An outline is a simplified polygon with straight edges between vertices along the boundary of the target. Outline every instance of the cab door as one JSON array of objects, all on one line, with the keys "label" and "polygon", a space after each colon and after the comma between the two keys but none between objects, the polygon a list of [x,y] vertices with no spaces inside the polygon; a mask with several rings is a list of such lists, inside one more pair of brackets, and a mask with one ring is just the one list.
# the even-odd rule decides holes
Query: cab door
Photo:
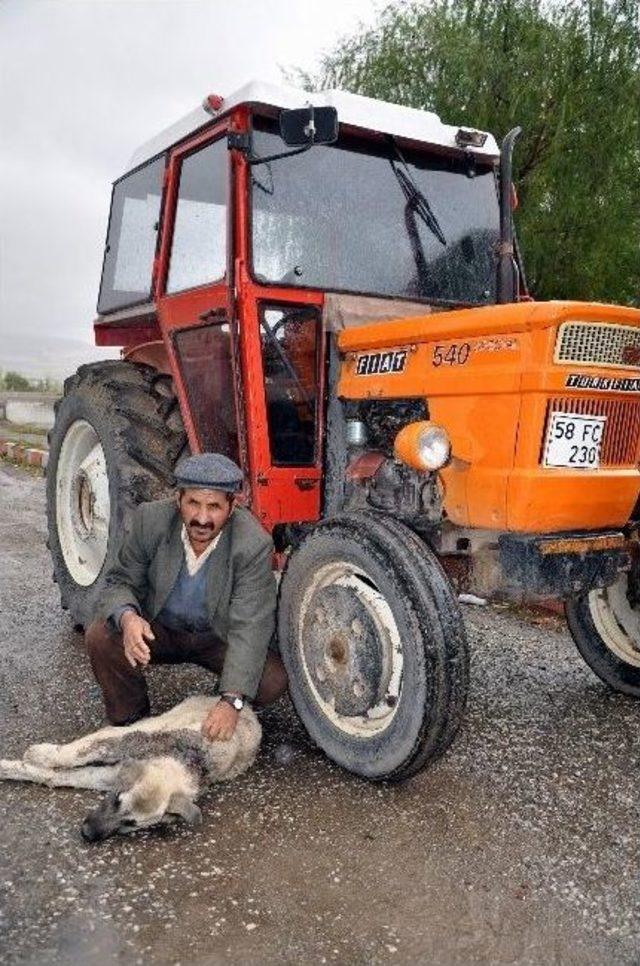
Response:
[{"label": "cab door", "polygon": [[160,258],[158,309],[163,336],[174,374],[174,379],[192,452],[212,451],[224,453],[247,470],[242,454],[241,435],[242,423],[236,400],[236,334],[229,310],[228,284],[229,246],[230,168],[225,125],[194,138],[173,152],[168,168],[167,223]]},{"label": "cab door", "polygon": [[322,461],[323,338],[320,306],[297,296],[296,301],[288,300],[282,292],[266,291],[246,281],[242,288],[244,295],[240,308],[244,336],[242,344],[245,387],[251,386],[251,396],[246,392],[250,425],[248,444],[253,470],[253,510],[267,527],[290,522],[316,521],[320,516]]},{"label": "cab door", "polygon": [[[251,474],[252,510],[268,529],[281,524],[317,521],[321,516],[324,416],[324,388],[326,343],[322,323],[322,293],[266,284],[252,272],[252,233],[255,228],[251,197],[254,181],[251,169],[244,158],[237,156],[235,160],[236,233],[238,249],[235,267],[236,310],[241,332],[240,345],[243,379],[242,388],[247,424],[246,442]],[[270,241],[274,245],[282,245],[283,237],[276,225]]]}]

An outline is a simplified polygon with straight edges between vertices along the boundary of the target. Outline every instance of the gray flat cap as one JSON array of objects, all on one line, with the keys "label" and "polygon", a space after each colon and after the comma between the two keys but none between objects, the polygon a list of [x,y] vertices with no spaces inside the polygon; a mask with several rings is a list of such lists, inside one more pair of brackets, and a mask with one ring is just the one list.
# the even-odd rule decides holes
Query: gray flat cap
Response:
[{"label": "gray flat cap", "polygon": [[183,458],[177,465],[174,472],[176,488],[197,488],[212,489],[235,493],[241,490],[243,483],[243,473],[236,463],[223,454],[215,453],[202,453]]}]

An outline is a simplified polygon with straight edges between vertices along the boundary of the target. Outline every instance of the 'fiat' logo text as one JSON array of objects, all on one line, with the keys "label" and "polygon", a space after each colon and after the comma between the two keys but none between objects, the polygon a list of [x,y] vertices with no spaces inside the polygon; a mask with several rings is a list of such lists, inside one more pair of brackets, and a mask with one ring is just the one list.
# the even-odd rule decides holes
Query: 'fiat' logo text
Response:
[{"label": "'fiat' logo text", "polygon": [[362,354],[357,357],[356,374],[365,376],[389,374],[395,374],[404,371],[406,364],[407,354],[407,350],[395,350],[391,351]]}]

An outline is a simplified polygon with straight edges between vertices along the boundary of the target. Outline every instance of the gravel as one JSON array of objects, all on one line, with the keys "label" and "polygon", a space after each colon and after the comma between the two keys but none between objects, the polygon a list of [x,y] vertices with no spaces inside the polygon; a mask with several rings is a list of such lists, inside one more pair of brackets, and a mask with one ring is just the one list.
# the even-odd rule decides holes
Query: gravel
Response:
[{"label": "gravel", "polygon": [[[203,801],[204,825],[152,831],[90,847],[80,839],[79,823],[96,798],[93,793],[6,783],[0,789],[0,962],[45,964],[406,963],[638,964],[640,909],[637,783],[639,705],[607,690],[583,664],[562,622],[554,616],[494,607],[463,606],[472,650],[472,685],[464,728],[445,758],[403,786],[372,786],[336,768],[308,741],[287,701],[263,713],[264,745],[258,764],[236,782],[213,789]],[[31,740],[68,740],[101,724],[101,702],[84,656],[82,640],[61,610],[45,548],[44,483],[6,465],[0,471],[0,754],[17,757]],[[149,672],[154,711],[163,711],[187,694],[211,689],[211,679],[199,669],[158,667]]]}]

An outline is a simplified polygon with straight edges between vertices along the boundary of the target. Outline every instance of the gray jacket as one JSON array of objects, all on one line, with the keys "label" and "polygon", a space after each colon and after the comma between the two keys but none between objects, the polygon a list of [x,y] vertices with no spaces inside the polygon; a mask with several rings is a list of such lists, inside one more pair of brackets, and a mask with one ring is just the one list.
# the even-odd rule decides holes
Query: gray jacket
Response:
[{"label": "gray jacket", "polygon": [[[272,540],[248,510],[237,506],[223,529],[208,564],[207,604],[212,631],[228,644],[220,685],[221,690],[241,692],[250,698],[254,697],[262,674],[268,647],[275,625],[276,585],[271,566]],[[116,559],[106,576],[106,587],[97,616],[105,620],[123,606],[134,606],[150,621],[154,620],[162,609],[176,581],[184,559],[184,550],[181,539],[182,520],[174,499],[145,503],[136,509],[131,529],[123,542]]]}]

